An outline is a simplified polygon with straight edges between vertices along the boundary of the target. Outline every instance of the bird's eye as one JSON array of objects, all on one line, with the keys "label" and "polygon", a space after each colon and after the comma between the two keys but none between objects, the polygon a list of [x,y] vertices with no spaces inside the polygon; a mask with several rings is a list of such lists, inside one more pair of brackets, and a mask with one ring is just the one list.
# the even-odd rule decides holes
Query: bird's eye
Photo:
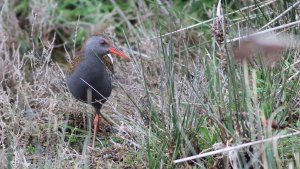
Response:
[{"label": "bird's eye", "polygon": [[101,39],[100,42],[100,44],[103,44],[101,45],[106,44],[105,40]]}]

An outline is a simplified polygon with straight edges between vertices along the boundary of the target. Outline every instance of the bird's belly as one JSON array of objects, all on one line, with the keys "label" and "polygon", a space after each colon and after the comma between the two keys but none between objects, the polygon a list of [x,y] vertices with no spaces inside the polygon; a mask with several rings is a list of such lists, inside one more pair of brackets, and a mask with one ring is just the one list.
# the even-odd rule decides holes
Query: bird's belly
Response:
[{"label": "bird's belly", "polygon": [[[86,102],[91,101],[93,106],[96,108],[101,108],[102,104],[106,102],[107,98],[110,96],[112,89],[111,78],[106,70],[105,66],[103,64],[99,59],[95,59],[95,60],[91,62],[90,60],[83,60],[77,67],[77,69],[75,69],[73,74],[67,79],[67,84],[70,91],[75,98],[84,102]],[[86,97],[91,94],[88,93],[92,93],[90,98]]]},{"label": "bird's belly", "polygon": [[[110,77],[106,76],[104,76],[108,78],[102,78],[98,77],[88,78],[75,76],[75,77],[71,76],[67,81],[67,84],[70,91],[75,98],[84,102],[90,101],[95,102],[99,102],[104,103],[110,95],[112,90],[112,86]],[[89,95],[91,95],[91,98],[88,98]]]},{"label": "bird's belly", "polygon": [[[106,79],[105,81],[99,81],[99,82],[94,85],[96,86],[88,86],[91,88],[92,92],[92,100],[95,101],[99,100],[106,99],[110,96],[112,90],[112,86],[111,81],[110,79]],[[103,101],[103,104],[105,101],[107,100]]]}]

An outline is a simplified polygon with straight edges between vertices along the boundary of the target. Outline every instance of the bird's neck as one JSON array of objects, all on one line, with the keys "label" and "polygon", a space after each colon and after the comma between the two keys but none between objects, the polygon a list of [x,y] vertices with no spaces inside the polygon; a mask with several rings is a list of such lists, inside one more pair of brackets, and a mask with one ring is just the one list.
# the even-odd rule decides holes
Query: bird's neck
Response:
[{"label": "bird's neck", "polygon": [[93,51],[89,50],[85,50],[84,53],[84,60],[85,60],[91,64],[99,63],[102,65],[100,66],[99,64],[99,67],[107,68],[112,74],[114,74],[114,70],[112,61],[111,60],[108,55],[99,56]]},{"label": "bird's neck", "polygon": [[83,55],[85,58],[95,58],[99,59],[99,56],[92,50],[84,50]]}]

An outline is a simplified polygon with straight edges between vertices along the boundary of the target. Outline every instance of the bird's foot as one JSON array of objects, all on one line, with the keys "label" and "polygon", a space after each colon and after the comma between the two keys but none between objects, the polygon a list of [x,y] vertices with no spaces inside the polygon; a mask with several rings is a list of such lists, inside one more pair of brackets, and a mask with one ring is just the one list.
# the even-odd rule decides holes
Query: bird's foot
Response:
[{"label": "bird's foot", "polygon": [[114,127],[113,126],[109,124],[105,124],[104,126],[103,124],[100,130],[102,131],[100,132],[109,133],[114,131]]},{"label": "bird's foot", "polygon": [[[93,137],[92,148],[94,148],[95,144],[95,142],[97,134],[99,131],[104,133],[108,133],[116,131],[113,127],[113,123],[109,120],[105,118],[105,117],[98,113],[95,113],[94,122],[94,130]],[[104,120],[104,121],[102,120],[103,118]]]},{"label": "bird's foot", "polygon": [[106,122],[102,122],[104,123],[100,126],[102,126],[100,130],[103,132],[108,133],[108,132],[112,132],[114,128],[113,129],[114,124],[108,119],[104,117],[104,116],[100,114],[100,115],[104,120]]}]

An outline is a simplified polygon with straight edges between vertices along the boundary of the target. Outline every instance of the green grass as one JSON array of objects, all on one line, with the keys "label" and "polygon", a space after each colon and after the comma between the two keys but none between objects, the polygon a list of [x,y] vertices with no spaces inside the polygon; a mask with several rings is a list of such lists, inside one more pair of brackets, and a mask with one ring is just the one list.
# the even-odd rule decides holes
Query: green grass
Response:
[{"label": "green grass", "polygon": [[[287,134],[299,131],[299,50],[291,48],[285,49],[279,53],[280,57],[273,66],[264,61],[269,51],[254,53],[256,59],[239,62],[235,57],[234,52],[240,43],[218,43],[211,33],[212,18],[216,17],[217,1],[193,1],[187,2],[178,0],[159,3],[151,1],[127,2],[115,1],[52,1],[39,4],[29,0],[23,0],[18,3],[7,1],[1,6],[0,47],[0,82],[0,100],[1,154],[0,166],[7,168],[105,168],[203,168],[217,167],[223,162],[236,168],[262,167],[271,168],[299,168],[299,157],[300,147],[298,135],[235,150],[228,153],[222,153],[177,164],[172,163],[177,159],[216,150],[230,146],[241,146],[247,143]],[[65,86],[66,52],[73,56],[75,51],[79,49],[86,37],[103,31],[110,35],[119,47],[131,56],[131,62],[115,61],[114,89],[111,97],[104,107],[103,114],[114,121],[116,130],[109,133],[102,132],[97,138],[96,150],[89,148],[91,132],[91,120],[92,108],[75,100]],[[256,1],[256,5],[233,0],[224,2],[222,7],[228,21],[225,40],[232,39],[261,28],[277,16],[282,16],[272,23],[264,30],[295,21],[298,14],[295,7],[283,14],[296,0],[279,0],[266,6]],[[299,34],[296,26],[289,27],[275,31],[279,34]],[[203,24],[172,34],[168,33],[199,23]],[[272,123],[279,128],[271,128]],[[37,14],[35,19],[32,10]],[[242,9],[248,5],[249,9]]]}]

